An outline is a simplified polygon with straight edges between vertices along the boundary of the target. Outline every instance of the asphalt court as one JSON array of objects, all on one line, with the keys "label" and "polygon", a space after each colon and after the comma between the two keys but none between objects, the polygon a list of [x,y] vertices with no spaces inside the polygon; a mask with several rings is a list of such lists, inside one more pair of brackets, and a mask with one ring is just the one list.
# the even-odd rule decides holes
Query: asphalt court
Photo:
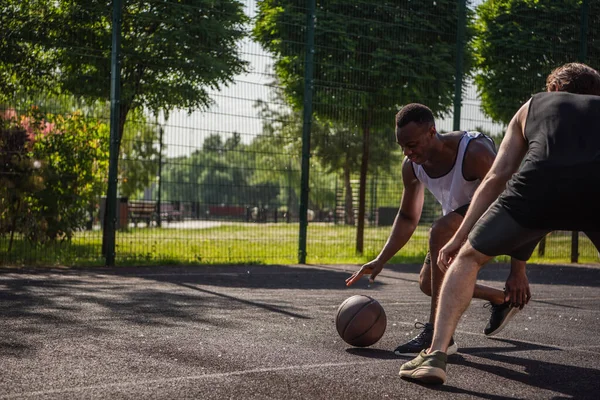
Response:
[{"label": "asphalt court", "polygon": [[[474,300],[460,323],[455,337],[460,353],[449,358],[448,381],[444,386],[424,386],[399,379],[399,366],[411,357],[396,357],[391,350],[418,333],[413,324],[428,318],[429,300],[418,288],[419,265],[387,265],[376,283],[369,288],[365,277],[356,287],[345,288],[344,281],[357,266],[210,266],[52,270],[0,269],[0,399],[367,399],[506,399],[600,399],[600,265],[529,266],[528,273],[534,298],[494,340],[481,334],[490,314],[481,300]],[[355,349],[340,340],[333,325],[337,307],[344,299],[355,294],[368,294],[381,302],[389,319],[385,336],[371,348]],[[484,268],[479,277],[482,282],[502,288],[510,267],[495,263]]]}]

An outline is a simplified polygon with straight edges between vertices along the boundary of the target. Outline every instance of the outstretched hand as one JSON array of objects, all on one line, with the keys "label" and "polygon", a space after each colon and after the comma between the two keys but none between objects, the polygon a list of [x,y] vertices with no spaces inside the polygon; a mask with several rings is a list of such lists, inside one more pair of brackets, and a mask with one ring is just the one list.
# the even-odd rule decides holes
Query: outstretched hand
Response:
[{"label": "outstretched hand", "polygon": [[371,283],[373,283],[378,274],[383,270],[384,263],[378,260],[374,260],[365,264],[356,272],[353,275],[346,279],[346,286],[350,286],[360,279],[363,275],[370,274],[369,281]]},{"label": "outstretched hand", "polygon": [[453,236],[439,252],[437,263],[438,267],[444,272],[446,272],[460,249],[462,245],[462,241],[459,240],[454,237]]}]

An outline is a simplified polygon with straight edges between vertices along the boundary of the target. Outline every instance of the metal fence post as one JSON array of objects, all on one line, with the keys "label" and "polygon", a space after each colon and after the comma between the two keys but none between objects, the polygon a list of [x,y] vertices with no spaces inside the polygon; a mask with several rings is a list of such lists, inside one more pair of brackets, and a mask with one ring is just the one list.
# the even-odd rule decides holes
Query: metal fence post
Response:
[{"label": "metal fence post", "polygon": [[104,238],[105,242],[103,246],[106,266],[113,266],[115,262],[115,251],[116,219],[118,171],[119,143],[120,139],[118,130],[120,115],[120,50],[121,30],[122,8],[122,0],[114,0],[113,4],[112,33],[111,66],[111,100],[110,123],[110,148],[109,163],[107,196],[106,200],[105,227]]},{"label": "metal fence post", "polygon": [[461,129],[461,112],[462,98],[463,72],[464,66],[463,64],[465,40],[466,10],[466,0],[458,0],[457,19],[456,57],[455,82],[454,104],[453,121],[453,130],[457,131]]},{"label": "metal fence post", "polygon": [[579,232],[575,231],[573,231],[571,237],[571,263],[578,263],[579,247]]},{"label": "metal fence post", "polygon": [[[585,63],[587,58],[587,47],[588,25],[589,4],[589,0],[583,0],[581,7],[580,41],[579,56],[579,60],[581,63]],[[578,263],[579,247],[579,231],[573,231],[571,237],[571,263]]]},{"label": "metal fence post", "polygon": [[158,176],[157,195],[157,201],[156,205],[157,211],[157,227],[161,227],[162,225],[161,207],[162,199],[162,173],[163,161],[162,157],[163,151],[163,139],[164,131],[163,127],[159,124],[159,148],[158,171],[157,178]]},{"label": "metal fence post", "polygon": [[307,229],[308,223],[307,215],[308,209],[309,176],[310,160],[310,138],[312,119],[313,66],[314,56],[315,17],[316,0],[307,0],[306,39],[304,82],[303,121],[301,176],[301,187],[299,211],[299,264],[306,264]]}]

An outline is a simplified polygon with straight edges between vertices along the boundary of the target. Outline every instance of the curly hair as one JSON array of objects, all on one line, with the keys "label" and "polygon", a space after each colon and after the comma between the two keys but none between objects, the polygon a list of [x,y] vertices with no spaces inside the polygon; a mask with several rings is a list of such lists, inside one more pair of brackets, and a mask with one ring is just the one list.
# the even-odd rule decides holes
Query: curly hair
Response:
[{"label": "curly hair", "polygon": [[396,127],[401,128],[410,123],[410,122],[414,122],[418,124],[428,123],[430,124],[434,124],[434,117],[431,109],[424,105],[417,103],[406,104],[397,114],[396,117]]},{"label": "curly hair", "polygon": [[548,76],[546,80],[546,91],[563,91],[578,94],[600,95],[600,73],[594,69],[582,63],[567,63],[553,70]]}]

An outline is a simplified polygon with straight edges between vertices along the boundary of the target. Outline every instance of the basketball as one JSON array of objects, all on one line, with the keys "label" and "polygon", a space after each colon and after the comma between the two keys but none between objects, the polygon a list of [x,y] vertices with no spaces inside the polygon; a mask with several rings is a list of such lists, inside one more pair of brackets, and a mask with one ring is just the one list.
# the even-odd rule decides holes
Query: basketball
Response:
[{"label": "basketball", "polygon": [[341,338],[347,343],[353,346],[360,347],[365,347],[375,344],[383,335],[386,329],[387,321],[386,315],[382,306],[374,299],[368,296],[362,295],[354,295],[342,302],[338,308],[336,318],[336,328]]}]

